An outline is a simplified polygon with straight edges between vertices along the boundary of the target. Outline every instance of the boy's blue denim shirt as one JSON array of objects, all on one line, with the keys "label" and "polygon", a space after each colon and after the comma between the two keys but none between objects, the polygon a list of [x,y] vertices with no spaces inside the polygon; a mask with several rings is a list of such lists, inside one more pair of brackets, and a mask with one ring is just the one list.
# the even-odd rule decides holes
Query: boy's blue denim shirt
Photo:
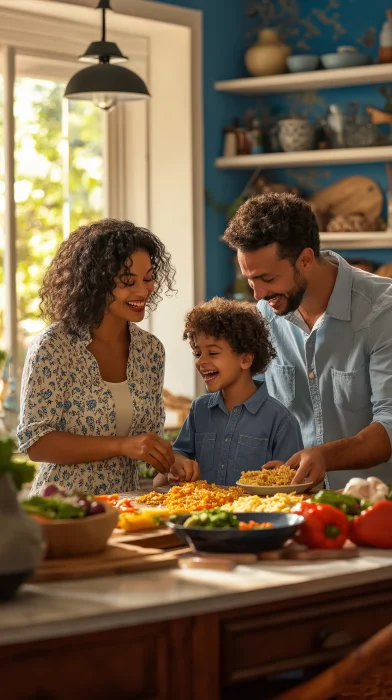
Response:
[{"label": "boy's blue denim shirt", "polygon": [[284,462],[303,447],[299,424],[289,410],[278,401],[269,396],[265,382],[256,380],[257,391],[246,401],[234,407],[229,415],[220,391],[215,393],[202,395],[193,402],[189,414],[173,447],[177,451],[198,462],[200,470],[200,478],[219,485],[234,485],[244,471],[260,469],[269,460],[280,460]]},{"label": "boy's blue denim shirt", "polygon": [[[339,265],[334,288],[325,311],[311,331],[297,311],[282,317],[276,315],[266,302],[259,302],[258,307],[268,324],[277,356],[268,366],[265,377],[269,392],[293,412],[299,422],[306,447],[352,437],[374,422],[382,423],[392,443],[392,280],[376,276],[352,267],[340,256],[330,251],[323,251],[322,255]],[[333,489],[343,488],[349,479],[355,476],[366,478],[374,475],[388,483],[392,483],[392,456],[388,462],[371,469],[343,471],[328,471],[326,484]]]}]

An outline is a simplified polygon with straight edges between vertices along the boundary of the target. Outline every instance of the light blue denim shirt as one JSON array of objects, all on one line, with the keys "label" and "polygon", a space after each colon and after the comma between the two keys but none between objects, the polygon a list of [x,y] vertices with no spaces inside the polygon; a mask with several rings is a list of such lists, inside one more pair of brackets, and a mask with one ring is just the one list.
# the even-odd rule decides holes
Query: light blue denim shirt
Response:
[{"label": "light blue denim shirt", "polygon": [[[268,367],[265,377],[269,393],[291,410],[299,421],[304,442],[307,447],[354,436],[374,421],[384,425],[392,444],[392,280],[382,278],[352,267],[340,256],[330,251],[324,251],[323,254],[339,265],[338,275],[326,311],[310,331],[298,311],[283,317],[276,316],[267,302],[259,301],[258,308],[268,322],[277,357]],[[371,469],[328,472],[327,485],[333,489],[342,488],[352,476],[364,477],[375,476],[392,484],[392,458],[390,461]]]},{"label": "light blue denim shirt", "polygon": [[284,461],[303,447],[299,424],[292,414],[279,402],[269,396],[265,382],[255,382],[259,388],[251,398],[239,405],[235,406],[229,414],[224,402],[221,392],[199,396],[193,403],[189,414],[173,447],[177,451],[198,462],[200,470],[200,478],[221,485],[234,485],[241,475],[242,471],[260,469],[263,464],[272,459]]}]

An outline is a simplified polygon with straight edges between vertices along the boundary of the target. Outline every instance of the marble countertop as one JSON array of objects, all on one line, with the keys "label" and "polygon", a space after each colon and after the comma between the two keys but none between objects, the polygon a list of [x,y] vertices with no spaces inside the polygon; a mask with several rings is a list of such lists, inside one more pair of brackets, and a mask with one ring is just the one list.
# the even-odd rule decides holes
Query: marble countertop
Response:
[{"label": "marble countertop", "polygon": [[291,561],[263,562],[250,566],[238,566],[233,572],[220,572],[212,570],[190,570],[174,569],[93,579],[37,584],[25,584],[12,601],[0,605],[0,645],[38,640],[124,627],[260,604],[342,589],[392,578],[392,551],[363,550],[358,558],[332,561]]}]

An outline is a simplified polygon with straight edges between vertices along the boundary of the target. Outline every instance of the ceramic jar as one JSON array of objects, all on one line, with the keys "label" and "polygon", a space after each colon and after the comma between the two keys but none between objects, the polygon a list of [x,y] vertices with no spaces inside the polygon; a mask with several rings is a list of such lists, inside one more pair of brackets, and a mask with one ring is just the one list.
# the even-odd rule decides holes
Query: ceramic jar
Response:
[{"label": "ceramic jar", "polygon": [[245,55],[245,64],[250,74],[254,76],[266,76],[284,73],[287,69],[286,60],[291,53],[291,49],[281,41],[277,31],[273,29],[264,29],[259,31],[258,36],[258,41],[248,49]]},{"label": "ceramic jar", "polygon": [[315,131],[314,127],[310,122],[305,119],[285,119],[279,121],[279,138],[282,149],[286,152],[290,152],[310,150],[314,147]]}]

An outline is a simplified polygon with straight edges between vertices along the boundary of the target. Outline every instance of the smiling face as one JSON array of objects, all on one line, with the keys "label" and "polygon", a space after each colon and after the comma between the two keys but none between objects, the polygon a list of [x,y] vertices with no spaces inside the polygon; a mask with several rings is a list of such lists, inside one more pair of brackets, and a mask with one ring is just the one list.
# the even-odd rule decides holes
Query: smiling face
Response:
[{"label": "smiling face", "polygon": [[115,280],[116,286],[113,292],[114,300],[109,305],[107,309],[107,313],[119,319],[129,322],[139,322],[143,320],[147,301],[154,289],[154,280],[151,263],[151,259],[148,253],[143,250],[137,250],[132,254],[132,258],[126,262],[128,269],[121,270]]},{"label": "smiling face", "polygon": [[247,353],[238,354],[234,352],[227,340],[206,335],[203,333],[198,333],[195,339],[194,350],[194,355],[196,358],[196,365],[197,369],[203,378],[209,392],[214,392],[230,388],[242,380],[244,373],[248,374],[254,358],[253,354]]},{"label": "smiling face", "polygon": [[309,277],[315,257],[313,251],[308,248],[304,249],[294,264],[290,260],[281,258],[278,249],[278,245],[274,243],[254,251],[238,250],[238,259],[242,274],[246,277],[257,301],[266,300],[276,314],[282,316],[297,310],[303,299],[307,289]]}]

